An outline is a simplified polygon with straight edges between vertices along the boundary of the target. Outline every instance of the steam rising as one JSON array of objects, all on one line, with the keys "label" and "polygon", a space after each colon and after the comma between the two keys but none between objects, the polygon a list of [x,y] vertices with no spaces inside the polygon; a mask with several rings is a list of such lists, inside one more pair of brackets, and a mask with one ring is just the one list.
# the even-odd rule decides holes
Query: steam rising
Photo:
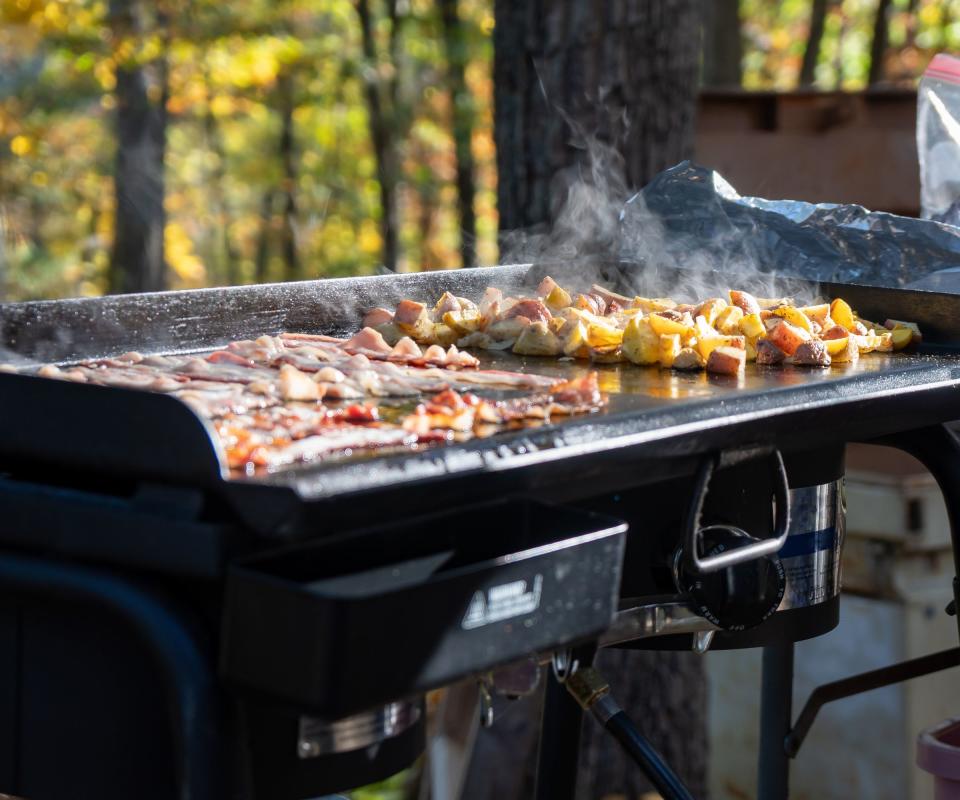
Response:
[{"label": "steam rising", "polygon": [[[574,146],[583,152],[577,164],[555,175],[550,196],[556,200],[552,224],[535,229],[509,232],[501,236],[501,263],[529,263],[574,262],[574,276],[582,289],[602,280],[601,262],[626,261],[624,285],[613,287],[625,293],[687,301],[725,295],[733,287],[766,298],[792,297],[800,304],[817,300],[810,283],[775,274],[775,264],[766,263],[755,244],[756,239],[728,219],[719,200],[709,231],[695,229],[690,220],[667,220],[649,207],[644,192],[629,190],[623,158],[614,148],[582,130],[568,118]],[[713,175],[718,187],[729,195],[735,193],[719,176]]]}]

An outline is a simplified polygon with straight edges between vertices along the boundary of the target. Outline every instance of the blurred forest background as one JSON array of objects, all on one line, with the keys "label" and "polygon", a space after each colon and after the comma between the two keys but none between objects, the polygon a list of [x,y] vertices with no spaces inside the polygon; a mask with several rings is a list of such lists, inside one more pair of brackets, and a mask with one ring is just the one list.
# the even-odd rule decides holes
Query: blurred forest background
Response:
[{"label": "blurred forest background", "polygon": [[[373,273],[381,269],[408,271],[494,263],[498,260],[497,174],[493,126],[493,0],[59,0],[0,0],[0,297],[13,300]],[[718,0],[707,4],[703,77],[704,85],[787,91],[803,88],[852,91],[914,84],[933,53],[960,48],[960,0]]]}]

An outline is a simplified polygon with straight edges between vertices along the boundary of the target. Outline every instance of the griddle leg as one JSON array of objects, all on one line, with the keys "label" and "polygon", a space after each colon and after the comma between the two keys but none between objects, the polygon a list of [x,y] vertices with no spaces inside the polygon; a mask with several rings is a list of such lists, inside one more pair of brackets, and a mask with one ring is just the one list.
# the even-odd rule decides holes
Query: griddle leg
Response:
[{"label": "griddle leg", "polygon": [[792,701],[794,654],[794,644],[789,642],[767,646],[763,649],[762,672],[760,736],[758,770],[758,800],[785,800],[789,793],[789,760],[785,746],[786,738],[792,727]]},{"label": "griddle leg", "polygon": [[936,481],[944,498],[950,524],[952,546],[955,565],[955,575],[953,583],[954,599],[954,611],[960,635],[960,554],[960,440],[946,425],[935,425],[926,428],[904,432],[874,440],[869,443],[893,447],[912,455],[927,468]]},{"label": "griddle leg", "polygon": [[[537,768],[535,800],[575,800],[583,716],[583,710],[566,689],[556,678],[554,671],[549,669],[546,682]],[[592,665],[595,651],[591,650],[587,652],[578,652],[577,657],[582,666]]]}]

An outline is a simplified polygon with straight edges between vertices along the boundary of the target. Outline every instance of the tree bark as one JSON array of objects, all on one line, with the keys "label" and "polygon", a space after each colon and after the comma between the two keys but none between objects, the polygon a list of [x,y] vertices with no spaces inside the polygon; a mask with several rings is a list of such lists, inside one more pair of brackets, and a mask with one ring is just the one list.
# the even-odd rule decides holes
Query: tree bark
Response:
[{"label": "tree bark", "polygon": [[279,154],[282,166],[282,178],[281,195],[283,199],[282,252],[286,271],[285,280],[299,280],[302,276],[296,234],[297,213],[296,194],[297,173],[295,155],[295,140],[293,114],[295,110],[293,76],[288,72],[283,72],[278,76],[277,83],[281,121],[281,133],[279,143]]},{"label": "tree bark", "polygon": [[498,175],[498,205],[501,232],[549,222],[558,199],[551,191],[551,183],[559,171],[586,164],[591,154],[575,141],[568,119],[586,135],[612,145],[623,160],[627,185],[640,187],[658,172],[691,154],[700,50],[700,3],[695,0],[659,0],[610,6],[599,0],[543,0],[527,3],[496,0],[494,33],[495,123]]},{"label": "tree bark", "polygon": [[[660,171],[691,155],[700,57],[700,0],[647,0],[635,3],[609,3],[598,0],[533,0],[529,3],[495,0],[495,133],[499,174],[498,195],[501,232],[551,223],[569,194],[555,176],[581,173],[606,193],[615,205],[626,199],[627,187],[641,187]],[[601,664],[622,703],[643,713],[644,729],[667,760],[680,771],[697,797],[705,793],[707,740],[702,659],[683,653],[620,651],[601,654]],[[615,742],[591,722],[586,725],[579,797],[595,800],[605,793],[622,794],[633,800],[651,788],[626,763]],[[587,144],[595,138],[604,144],[615,169],[596,171],[595,154]],[[503,748],[517,763],[501,765],[505,772],[533,757],[518,737],[516,747]],[[474,784],[467,798],[495,797]],[[590,207],[583,207],[581,229],[590,227]],[[501,792],[497,800],[515,800]]]},{"label": "tree bark", "polygon": [[[166,56],[150,64],[141,65],[130,59],[117,65],[115,93],[117,149],[114,180],[116,203],[114,240],[111,257],[111,290],[115,292],[135,292],[160,290],[166,287],[164,248],[165,213],[164,208],[164,162],[166,135],[168,83]],[[112,33],[117,43],[135,38],[141,28],[139,7],[134,0],[113,0],[110,7]]]},{"label": "tree bark", "polygon": [[473,267],[476,262],[476,219],[474,209],[475,186],[474,179],[474,164],[471,145],[472,140],[474,113],[473,100],[466,82],[467,50],[463,25],[459,17],[457,0],[440,0],[440,7],[448,66],[448,77],[452,114],[452,128],[455,147],[458,212],[460,224],[460,250],[462,267]]},{"label": "tree bark", "polygon": [[875,18],[871,47],[870,64],[868,78],[868,85],[872,86],[884,79],[884,60],[888,44],[890,0],[879,0]]},{"label": "tree bark", "polygon": [[[384,268],[396,272],[399,256],[399,219],[397,189],[399,177],[399,165],[391,130],[390,112],[386,106],[377,67],[378,63],[372,16],[368,0],[356,0],[355,5],[360,22],[363,54],[365,65],[364,81],[370,132],[376,162],[377,176],[380,188],[381,214],[380,226],[383,243],[382,255]],[[391,34],[391,50],[398,47],[395,7],[393,3],[391,12],[394,16],[394,24]],[[388,88],[388,95],[396,96],[396,83],[392,82]]]},{"label": "tree bark", "polygon": [[828,0],[812,0],[810,24],[806,46],[804,52],[799,79],[800,86],[809,86],[813,84],[815,77],[815,71],[819,58],[825,26],[826,14],[828,6]]},{"label": "tree bark", "polygon": [[255,283],[266,283],[269,279],[269,266],[271,231],[273,214],[274,192],[272,188],[268,188],[262,196],[259,217],[259,226],[255,259]]},{"label": "tree bark", "polygon": [[703,70],[703,85],[711,87],[736,88],[742,85],[742,60],[743,54],[739,0],[712,0],[705,5]]}]

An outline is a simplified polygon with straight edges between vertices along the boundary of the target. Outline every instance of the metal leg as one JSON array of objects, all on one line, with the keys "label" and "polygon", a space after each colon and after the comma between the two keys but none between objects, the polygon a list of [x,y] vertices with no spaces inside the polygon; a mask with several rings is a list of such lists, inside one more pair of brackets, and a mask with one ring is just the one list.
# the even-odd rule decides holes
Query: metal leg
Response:
[{"label": "metal leg", "polygon": [[[868,443],[893,447],[904,451],[918,459],[930,472],[936,481],[943,495],[950,523],[952,545],[955,564],[955,575],[960,577],[960,441],[954,433],[943,424],[888,436]],[[953,582],[955,602],[955,608],[960,605],[960,583],[956,576]],[[956,614],[959,635],[960,633],[960,613]]]},{"label": "metal leg", "polygon": [[768,646],[763,649],[761,702],[760,741],[758,771],[758,800],[785,800],[789,793],[789,760],[784,743],[792,727],[792,699],[794,656],[794,644],[790,642]]},{"label": "metal leg", "polygon": [[[583,709],[557,679],[553,670],[549,670],[546,682],[537,769],[535,799],[540,800],[571,800],[575,799],[582,727]],[[592,666],[595,649],[577,652],[575,656],[581,666]]]}]

